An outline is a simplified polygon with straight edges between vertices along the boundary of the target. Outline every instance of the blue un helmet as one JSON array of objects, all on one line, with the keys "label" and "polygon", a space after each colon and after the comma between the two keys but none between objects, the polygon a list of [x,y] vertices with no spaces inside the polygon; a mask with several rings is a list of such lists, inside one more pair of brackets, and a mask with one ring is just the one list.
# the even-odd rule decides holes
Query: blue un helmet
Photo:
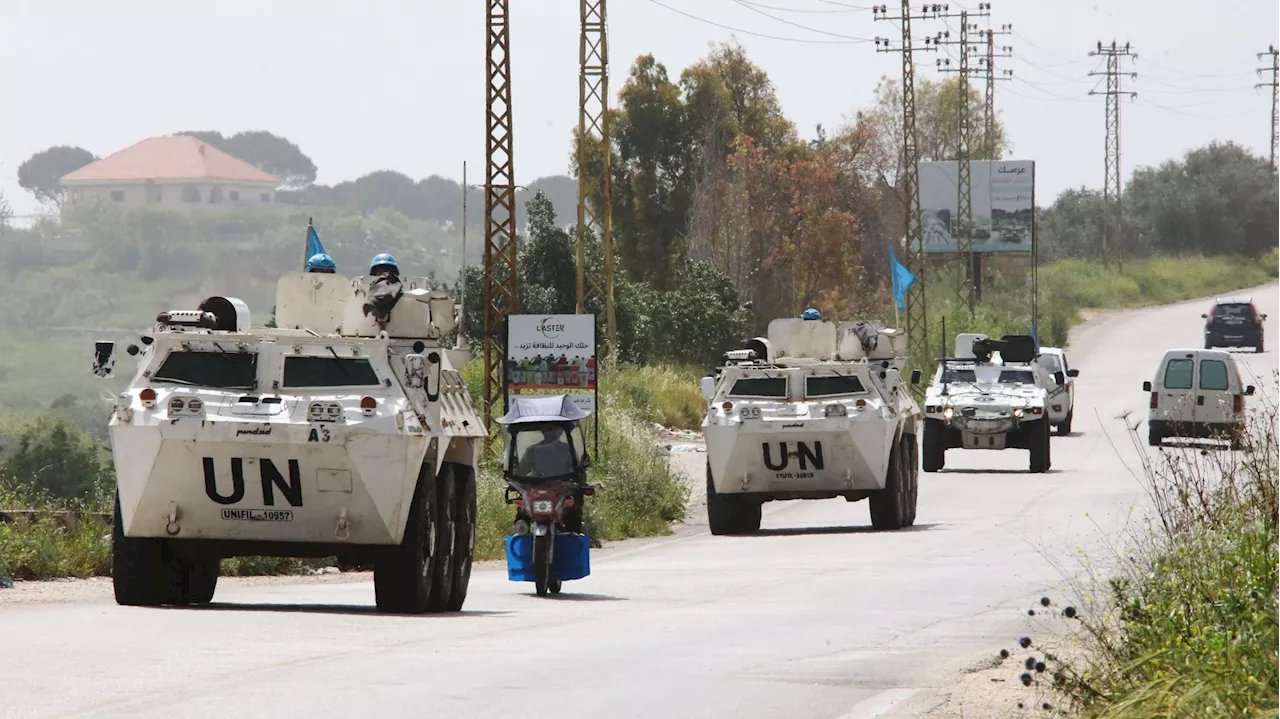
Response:
[{"label": "blue un helmet", "polygon": [[333,259],[327,253],[318,253],[311,256],[307,261],[305,265],[305,272],[336,273],[336,265]]},{"label": "blue un helmet", "polygon": [[370,268],[370,275],[375,276],[388,273],[398,276],[400,272],[398,265],[393,256],[387,253],[381,253],[373,257]]},{"label": "blue un helmet", "polygon": [[823,320],[821,313],[817,310],[813,308],[808,308],[802,313],[801,318],[803,320]]}]

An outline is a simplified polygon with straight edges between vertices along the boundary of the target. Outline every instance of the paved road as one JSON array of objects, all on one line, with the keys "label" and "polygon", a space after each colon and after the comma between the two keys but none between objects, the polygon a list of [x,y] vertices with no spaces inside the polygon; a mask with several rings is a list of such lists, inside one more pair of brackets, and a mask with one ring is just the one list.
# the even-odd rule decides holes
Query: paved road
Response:
[{"label": "paved road", "polygon": [[[666,539],[619,545],[597,555],[593,574],[556,599],[540,599],[496,570],[478,572],[464,613],[449,616],[391,617],[374,614],[371,582],[221,588],[209,610],[120,608],[102,595],[58,603],[0,604],[0,717],[269,717],[381,716],[505,717],[532,711],[602,717],[782,717],[830,719],[913,716],[954,679],[952,659],[995,648],[1019,633],[1026,604],[1062,578],[1045,560],[1096,538],[1096,526],[1115,527],[1142,494],[1124,465],[1136,466],[1137,455],[1116,415],[1146,407],[1141,385],[1166,347],[1199,345],[1204,302],[1109,316],[1081,329],[1073,341],[1072,361],[1079,369],[1076,435],[1053,439],[1053,470],[1047,475],[1026,475],[1026,452],[951,453],[948,473],[922,475],[917,527],[898,533],[871,533],[865,503],[803,502],[770,505],[759,536],[715,539],[693,525]],[[1277,289],[1272,286],[1254,293],[1276,343]],[[1239,357],[1270,386],[1276,353]]]}]

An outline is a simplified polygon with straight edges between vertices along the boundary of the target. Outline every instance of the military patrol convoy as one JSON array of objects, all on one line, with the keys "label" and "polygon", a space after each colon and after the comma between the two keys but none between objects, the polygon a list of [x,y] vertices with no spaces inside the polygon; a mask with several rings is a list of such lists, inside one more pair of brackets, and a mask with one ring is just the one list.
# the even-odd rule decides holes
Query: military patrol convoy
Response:
[{"label": "military patrol convoy", "polygon": [[[379,611],[413,613],[461,610],[467,596],[476,530],[476,466],[485,429],[459,372],[471,351],[445,348],[441,340],[455,328],[459,309],[448,294],[421,280],[401,281],[393,258],[379,254],[368,277],[344,278],[325,254],[315,254],[302,272],[282,276],[277,285],[275,327],[253,327],[246,303],[232,297],[209,297],[193,309],[166,310],[127,352],[138,358],[138,370],[112,407],[109,429],[118,480],[112,543],[116,602],[129,605],[205,604],[214,596],[221,558],[240,556],[337,557],[344,565],[373,565],[376,602]],[[1049,420],[1035,341],[1027,336],[958,335],[953,357],[942,357],[922,410],[911,394],[922,375],[909,369],[906,333],[868,321],[829,322],[810,309],[800,319],[776,319],[743,349],[727,352],[714,377],[704,377],[707,513],[712,535],[756,532],[766,501],[800,499],[868,500],[873,527],[890,531],[912,526],[916,516],[919,471],[938,472],[949,449],[1028,449],[1033,473],[1050,469]],[[114,372],[114,343],[98,342],[93,371],[104,378]]]},{"label": "military patrol convoy", "polygon": [[[138,359],[138,371],[112,408],[109,429],[117,476],[113,547],[113,579],[116,602],[127,605],[204,604],[213,599],[221,558],[250,555],[338,558],[348,564],[373,564],[377,608],[385,612],[417,613],[460,610],[467,595],[475,536],[476,502],[475,469],[484,428],[459,372],[470,352],[446,349],[440,340],[454,328],[457,308],[448,293],[428,288],[426,281],[400,280],[395,267],[389,282],[396,289],[389,314],[368,296],[371,277],[350,279],[330,270],[286,274],[277,284],[275,328],[253,327],[246,304],[232,297],[210,297],[193,309],[161,311],[152,330],[126,349]],[[114,361],[112,343],[99,342],[96,349],[95,373],[110,377]]]}]

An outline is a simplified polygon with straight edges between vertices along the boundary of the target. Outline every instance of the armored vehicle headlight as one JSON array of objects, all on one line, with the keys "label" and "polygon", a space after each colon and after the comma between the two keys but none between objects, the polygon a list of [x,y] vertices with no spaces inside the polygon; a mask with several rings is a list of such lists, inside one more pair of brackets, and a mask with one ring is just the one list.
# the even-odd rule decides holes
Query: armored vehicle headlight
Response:
[{"label": "armored vehicle headlight", "polygon": [[865,399],[859,399],[855,401],[855,406],[860,409],[866,407],[867,403]]},{"label": "armored vehicle headlight", "polygon": [[1013,416],[1016,418],[1020,418],[1023,416],[1024,412],[1022,408],[1013,408]]},{"label": "armored vehicle headlight", "polygon": [[377,406],[377,402],[375,398],[368,396],[364,396],[361,401],[361,408],[364,416],[372,416]]},{"label": "armored vehicle headlight", "polygon": [[203,402],[198,398],[191,398],[187,403],[187,409],[192,412],[198,412],[202,411],[203,406]]},{"label": "armored vehicle headlight", "polygon": [[148,387],[140,391],[139,395],[139,399],[143,407],[150,409],[155,406],[156,398],[156,391]]},{"label": "armored vehicle headlight", "polygon": [[168,407],[170,412],[180,412],[184,409],[185,403],[183,399],[178,397],[174,397],[169,400]]},{"label": "armored vehicle headlight", "polygon": [[825,415],[828,417],[838,417],[847,416],[847,409],[844,404],[834,403],[826,406],[825,411]]},{"label": "armored vehicle headlight", "polygon": [[944,419],[950,420],[954,415],[954,409],[949,406],[944,408],[942,412]]},{"label": "armored vehicle headlight", "polygon": [[740,411],[740,417],[743,419],[759,419],[761,416],[761,408],[753,406],[749,406],[747,407],[743,407]]}]

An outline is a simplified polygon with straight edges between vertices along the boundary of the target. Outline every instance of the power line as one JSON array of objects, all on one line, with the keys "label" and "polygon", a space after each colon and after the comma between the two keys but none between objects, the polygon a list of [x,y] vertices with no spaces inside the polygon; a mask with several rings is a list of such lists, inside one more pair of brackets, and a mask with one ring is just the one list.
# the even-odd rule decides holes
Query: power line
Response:
[{"label": "power line", "polygon": [[802,14],[841,14],[862,11],[866,8],[861,8],[851,7],[839,9],[814,9],[794,8],[784,7],[756,2],[752,0],[740,0],[739,4],[749,5],[765,9]]},{"label": "power line", "polygon": [[737,4],[743,7],[773,20],[804,30],[824,35],[862,42],[871,42],[870,40],[859,38],[855,38],[850,36],[809,27],[783,18],[778,17],[755,7],[743,0],[732,0]]},{"label": "power line", "polygon": [[859,44],[873,41],[865,39],[835,40],[824,40],[784,37],[737,28],[697,16],[666,4],[657,0],[649,0],[651,3],[670,11],[697,21],[729,31],[762,38],[788,42],[807,44],[838,45]]}]

